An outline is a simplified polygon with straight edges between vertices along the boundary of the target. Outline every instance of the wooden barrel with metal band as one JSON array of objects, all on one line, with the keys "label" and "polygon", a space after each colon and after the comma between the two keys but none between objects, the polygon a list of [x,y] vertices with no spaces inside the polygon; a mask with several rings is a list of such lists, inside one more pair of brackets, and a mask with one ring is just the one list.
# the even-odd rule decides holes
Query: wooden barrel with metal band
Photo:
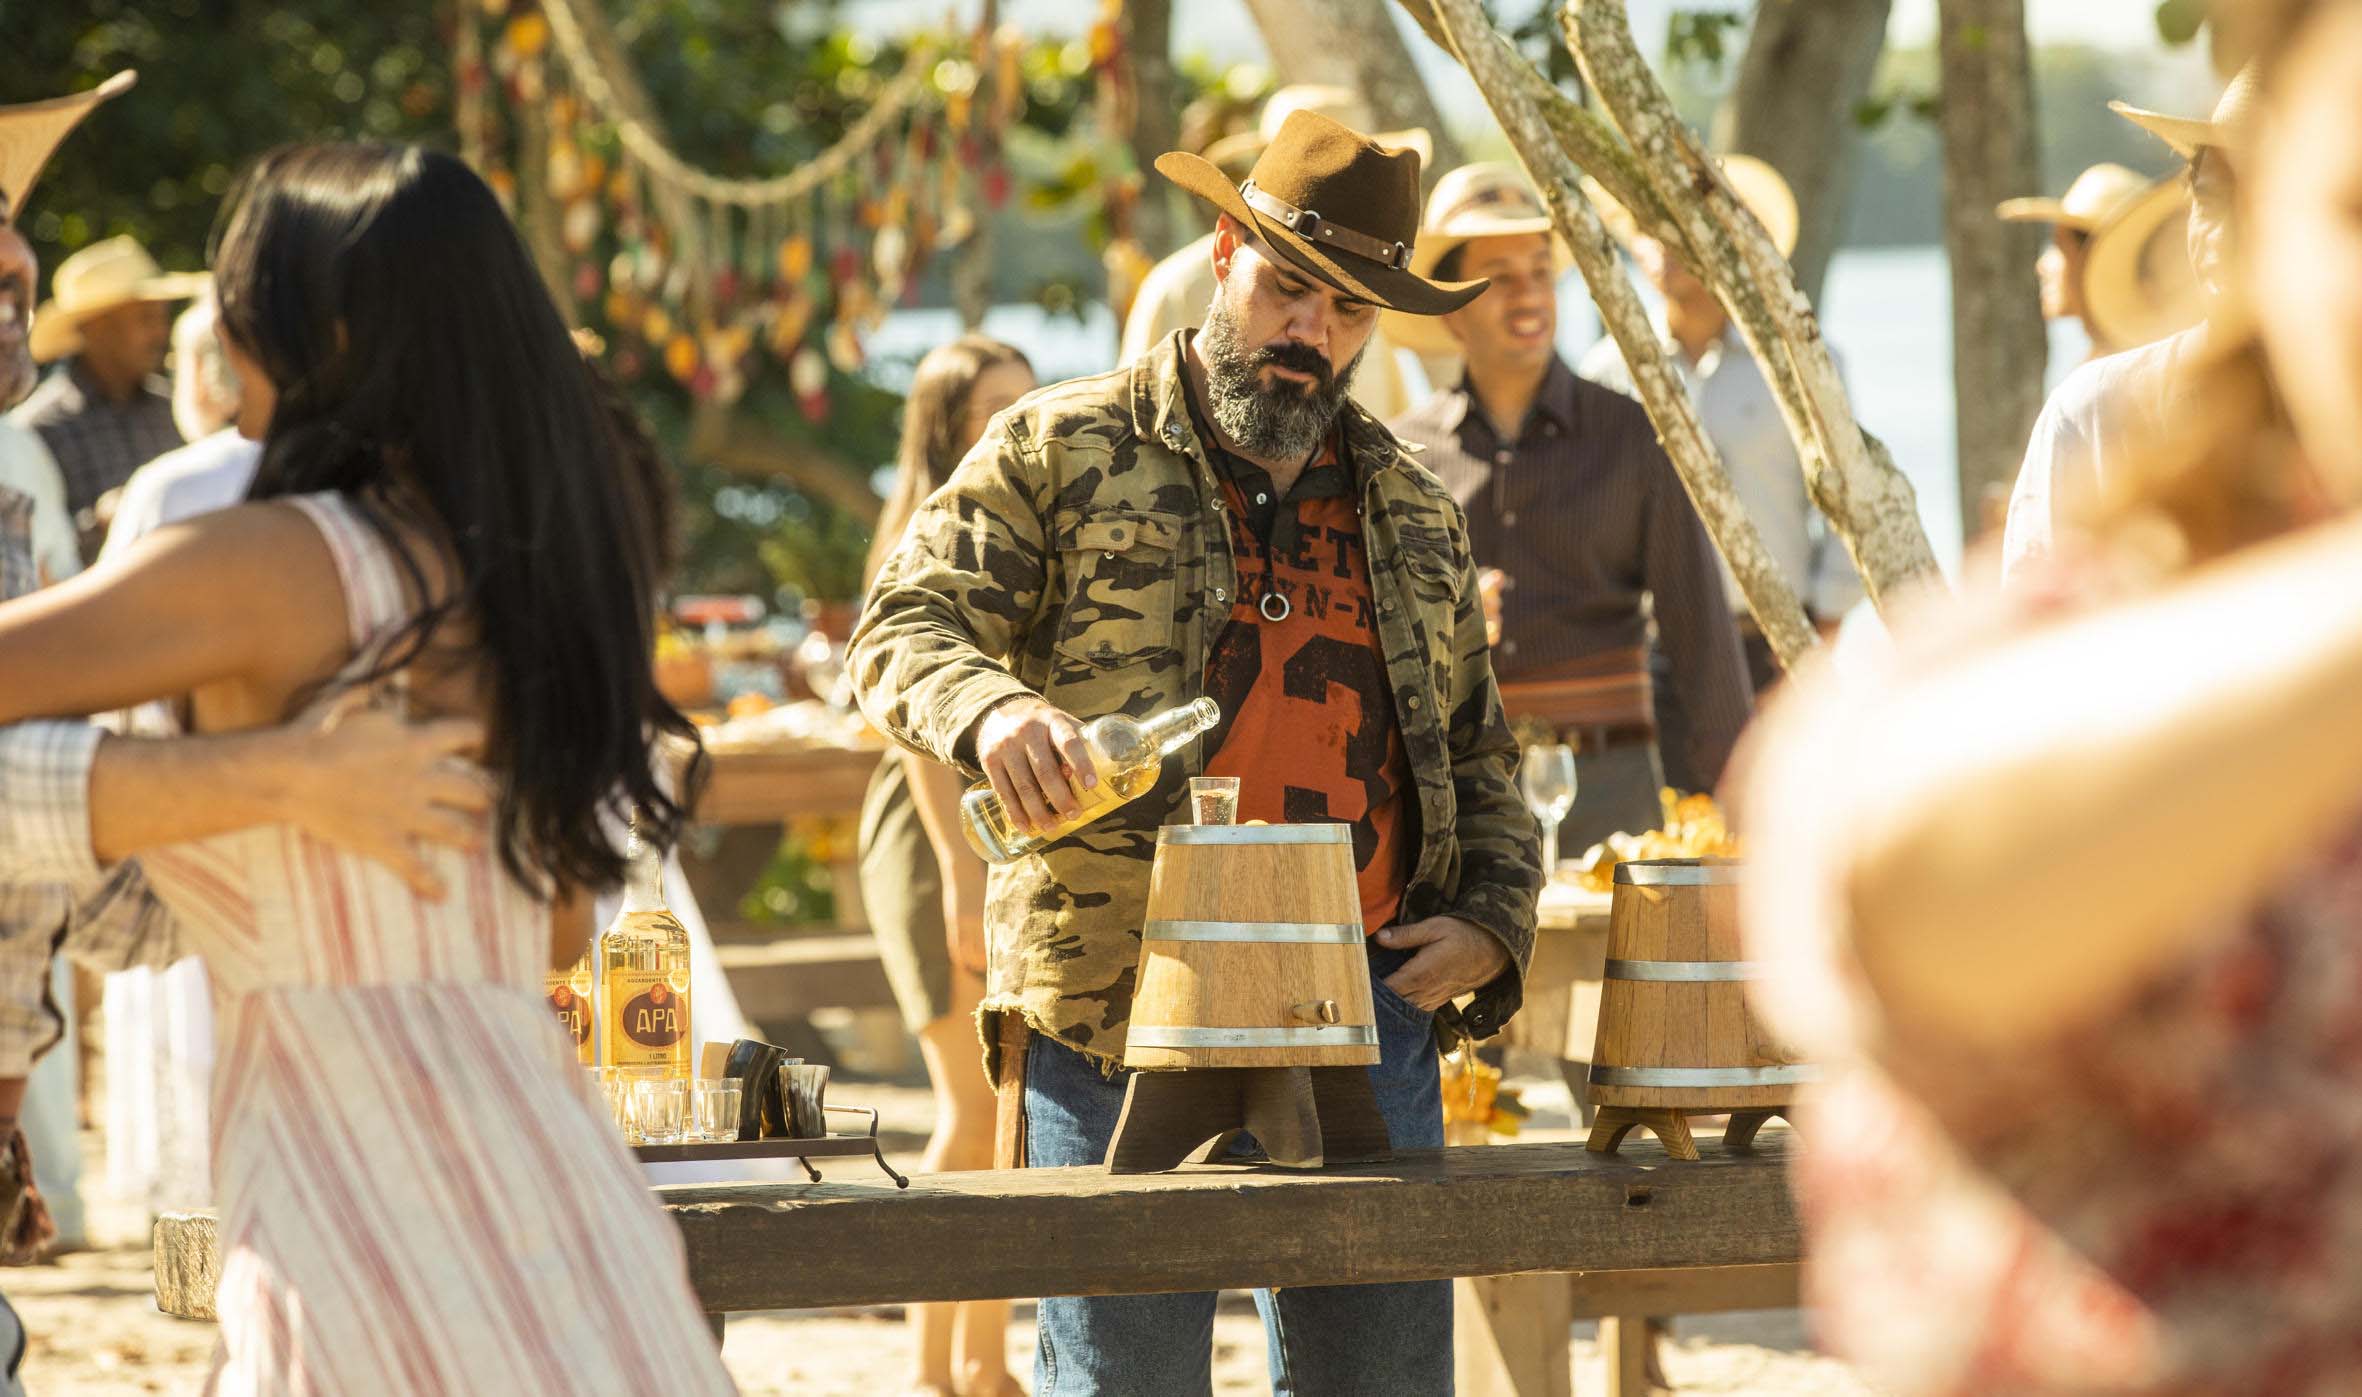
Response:
[{"label": "wooden barrel with metal band", "polygon": [[1232,825],[1175,825],[1159,830],[1124,1061],[1130,1067],[1153,1069],[1370,1065],[1380,1059],[1350,830],[1345,824]]},{"label": "wooden barrel with metal band", "polygon": [[1813,1071],[1767,1033],[1746,1004],[1745,989],[1753,968],[1741,958],[1736,902],[1743,864],[1733,859],[1672,859],[1624,862],[1616,868],[1596,1043],[1588,1080],[1594,1106],[1710,1112],[1778,1109],[1791,1103]]}]

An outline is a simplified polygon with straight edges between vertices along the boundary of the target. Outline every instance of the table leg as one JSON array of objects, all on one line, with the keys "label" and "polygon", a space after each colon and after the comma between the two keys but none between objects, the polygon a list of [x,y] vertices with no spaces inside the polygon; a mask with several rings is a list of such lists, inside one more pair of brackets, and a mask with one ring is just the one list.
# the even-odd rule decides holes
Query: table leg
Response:
[{"label": "table leg", "polygon": [[706,1318],[718,1349],[724,1343],[726,1323],[726,1314],[718,1312],[707,1312]]},{"label": "table leg", "polygon": [[1466,1278],[1455,1281],[1455,1391],[1462,1397],[1573,1397],[1569,1343],[1573,1307],[1571,1288],[1565,1275],[1548,1275]]},{"label": "table leg", "polygon": [[1669,1387],[1657,1357],[1657,1343],[1663,1331],[1663,1321],[1648,1316],[1613,1316],[1599,1320],[1599,1338],[1606,1367],[1608,1397],[1644,1397]]}]

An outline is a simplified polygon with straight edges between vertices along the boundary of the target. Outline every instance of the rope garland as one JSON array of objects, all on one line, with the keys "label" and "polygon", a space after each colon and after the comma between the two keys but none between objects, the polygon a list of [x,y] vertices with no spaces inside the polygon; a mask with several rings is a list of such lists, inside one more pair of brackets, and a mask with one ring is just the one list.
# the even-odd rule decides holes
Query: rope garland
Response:
[{"label": "rope garland", "polygon": [[600,65],[573,7],[575,0],[542,0],[542,7],[561,56],[582,95],[613,130],[624,149],[652,176],[708,204],[752,209],[777,206],[805,198],[844,171],[878,142],[892,122],[923,92],[925,75],[935,56],[930,45],[915,42],[901,71],[837,143],[790,174],[766,179],[731,179],[717,176],[688,163],[624,109],[610,77]]}]

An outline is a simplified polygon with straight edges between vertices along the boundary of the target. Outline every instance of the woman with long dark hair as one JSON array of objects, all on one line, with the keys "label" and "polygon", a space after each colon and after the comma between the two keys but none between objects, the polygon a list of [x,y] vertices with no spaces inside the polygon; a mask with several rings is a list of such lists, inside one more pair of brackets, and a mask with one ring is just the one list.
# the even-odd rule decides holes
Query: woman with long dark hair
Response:
[{"label": "woman with long dark hair", "polygon": [[408,146],[304,145],[264,156],[232,195],[213,256],[226,347],[243,383],[239,429],[265,446],[249,504],[168,528],[69,585],[0,607],[0,721],[93,713],[165,698],[200,732],[273,725],[320,699],[359,687],[418,713],[480,718],[494,799],[469,851],[438,855],[448,899],[423,901],[390,874],[283,826],[166,848],[141,861],[207,961],[221,1002],[212,1148],[222,1216],[218,1390],[702,1393],[730,1390],[668,1225],[539,997],[544,967],[574,959],[589,929],[586,894],[621,877],[614,832],[628,815],[655,841],[674,837],[684,809],[656,778],[653,746],[693,730],[654,688],[649,662],[665,513],[640,440],[603,399],[492,192],[457,159]]},{"label": "woman with long dark hair", "polygon": [[[974,1019],[985,972],[983,865],[957,834],[962,780],[956,771],[909,754],[888,754],[871,784],[858,830],[863,896],[897,1002],[920,1047],[936,1098],[936,1123],[921,1165],[929,1171],[989,1168],[995,1099],[980,1064]],[[879,519],[864,578],[872,580],[922,502],[942,485],[996,414],[1036,386],[1029,361],[1015,346],[971,333],[927,353],[918,366],[904,410],[897,476]],[[1022,1390],[1005,1366],[1006,1301],[975,1301],[914,1306],[918,1371],[912,1393],[932,1397],[998,1397]]]}]

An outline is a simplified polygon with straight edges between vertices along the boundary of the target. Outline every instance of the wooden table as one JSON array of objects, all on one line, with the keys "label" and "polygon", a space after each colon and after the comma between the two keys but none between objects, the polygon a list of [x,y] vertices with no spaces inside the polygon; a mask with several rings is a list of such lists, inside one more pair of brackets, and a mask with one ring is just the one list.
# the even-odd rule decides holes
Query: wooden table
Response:
[{"label": "wooden table", "polygon": [[[1568,1297],[1613,1292],[1676,1296],[1701,1286],[1736,1285],[1797,1261],[1801,1237],[1775,1134],[1760,1154],[1674,1165],[1651,1143],[1607,1158],[1574,1141],[1404,1152],[1385,1165],[1304,1171],[1203,1165],[1166,1174],[1114,1176],[1096,1167],[920,1175],[904,1193],[884,1181],[676,1186],[654,1190],[685,1238],[692,1286],[710,1313],[1058,1295],[1101,1295],[1554,1273],[1575,1275]],[[210,1320],[220,1268],[215,1215],[208,1213],[165,1213],[154,1230],[156,1303],[168,1314]]]}]

